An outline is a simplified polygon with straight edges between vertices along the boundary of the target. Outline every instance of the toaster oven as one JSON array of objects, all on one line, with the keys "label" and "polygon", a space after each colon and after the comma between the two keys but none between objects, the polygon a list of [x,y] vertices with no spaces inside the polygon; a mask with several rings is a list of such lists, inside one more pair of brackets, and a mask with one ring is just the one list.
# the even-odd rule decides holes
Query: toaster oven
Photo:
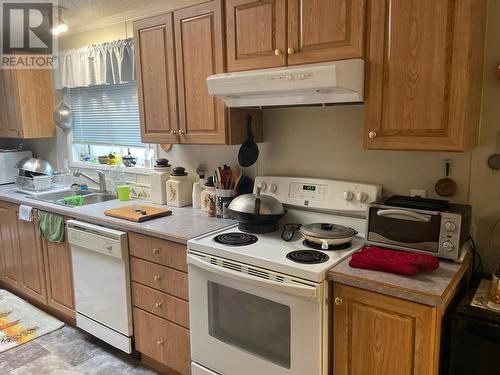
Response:
[{"label": "toaster oven", "polygon": [[471,220],[471,205],[447,204],[440,210],[431,210],[388,205],[386,200],[385,202],[372,202],[368,207],[366,238],[368,244],[408,251],[426,253],[442,258],[455,260],[459,258],[463,244],[468,240]]}]

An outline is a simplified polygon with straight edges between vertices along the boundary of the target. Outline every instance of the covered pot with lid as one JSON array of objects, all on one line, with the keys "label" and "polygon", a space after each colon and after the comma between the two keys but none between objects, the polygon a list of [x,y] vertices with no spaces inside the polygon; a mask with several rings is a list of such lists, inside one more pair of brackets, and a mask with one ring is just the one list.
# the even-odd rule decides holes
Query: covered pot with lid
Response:
[{"label": "covered pot with lid", "polygon": [[269,195],[261,195],[261,191],[258,187],[255,194],[246,194],[236,197],[230,204],[228,208],[232,219],[239,221],[239,230],[252,233],[266,233],[274,231],[278,229],[278,220],[287,213],[281,202],[277,199]]}]

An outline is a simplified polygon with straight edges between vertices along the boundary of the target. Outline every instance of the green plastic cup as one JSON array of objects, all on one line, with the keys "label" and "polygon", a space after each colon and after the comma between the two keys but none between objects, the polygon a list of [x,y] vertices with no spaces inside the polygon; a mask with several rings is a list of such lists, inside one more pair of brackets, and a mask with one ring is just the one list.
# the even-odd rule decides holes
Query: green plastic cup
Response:
[{"label": "green plastic cup", "polygon": [[130,198],[130,186],[128,185],[120,185],[116,187],[117,194],[120,201],[128,201]]}]

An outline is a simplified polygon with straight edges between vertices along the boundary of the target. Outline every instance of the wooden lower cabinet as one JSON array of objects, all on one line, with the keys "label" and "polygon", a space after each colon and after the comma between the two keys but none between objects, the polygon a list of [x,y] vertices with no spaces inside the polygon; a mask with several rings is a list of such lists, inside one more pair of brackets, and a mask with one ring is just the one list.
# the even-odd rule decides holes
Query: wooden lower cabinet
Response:
[{"label": "wooden lower cabinet", "polygon": [[2,281],[12,288],[16,289],[20,289],[21,284],[20,277],[21,273],[20,268],[20,263],[18,247],[16,241],[16,206],[12,204],[4,202],[0,202],[0,251],[1,269]]},{"label": "wooden lower cabinet", "polygon": [[50,242],[43,240],[43,248],[46,274],[48,305],[61,313],[70,317],[74,317],[74,298],[72,272],[71,255],[67,241],[56,243]]},{"label": "wooden lower cabinet", "polygon": [[138,308],[134,307],[133,310],[135,334],[135,346],[138,351],[180,373],[181,374],[190,374],[190,353],[189,330],[174,323],[170,322]]},{"label": "wooden lower cabinet", "polygon": [[335,375],[427,375],[438,374],[441,321],[441,312],[437,308],[408,301],[341,284],[334,283],[333,366]]},{"label": "wooden lower cabinet", "polygon": [[143,354],[143,362],[163,373],[174,374],[190,374],[189,314],[187,266],[186,257],[187,249],[185,245],[134,233],[129,233],[129,240],[130,264],[132,284],[132,297],[135,344],[137,350]]},{"label": "wooden lower cabinet", "polygon": [[60,243],[52,243],[40,238],[37,210],[33,210],[33,222],[22,221],[18,219],[18,205],[0,201],[0,281],[13,291],[18,293],[41,308],[47,307],[48,311],[57,315],[61,318],[71,322],[75,320],[72,274],[71,255],[67,241]]},{"label": "wooden lower cabinet", "polygon": [[[45,270],[43,258],[42,242],[38,232],[39,220],[34,210],[33,222],[28,222],[17,219],[17,227],[19,251],[18,259],[20,260],[21,282],[20,286],[23,293],[42,303],[46,304],[47,300]],[[16,217],[18,211],[16,209]]]}]

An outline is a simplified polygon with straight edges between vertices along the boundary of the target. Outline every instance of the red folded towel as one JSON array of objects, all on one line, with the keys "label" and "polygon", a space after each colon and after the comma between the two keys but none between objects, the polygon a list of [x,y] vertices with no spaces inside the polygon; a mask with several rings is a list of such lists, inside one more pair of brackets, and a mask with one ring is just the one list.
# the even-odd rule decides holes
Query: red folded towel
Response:
[{"label": "red folded towel", "polygon": [[408,275],[415,275],[421,272],[429,272],[439,267],[439,261],[436,257],[425,254],[413,253],[376,247],[374,246],[368,246],[353,255],[349,263],[350,267],[389,272],[397,274]]}]

